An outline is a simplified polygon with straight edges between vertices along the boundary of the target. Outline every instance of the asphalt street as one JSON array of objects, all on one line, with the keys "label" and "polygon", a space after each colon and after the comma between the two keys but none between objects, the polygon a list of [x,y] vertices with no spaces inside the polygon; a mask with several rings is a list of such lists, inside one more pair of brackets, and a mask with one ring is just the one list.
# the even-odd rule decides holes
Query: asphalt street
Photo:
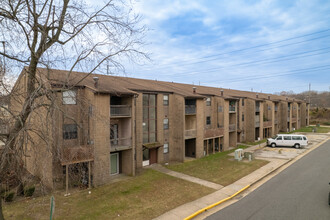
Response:
[{"label": "asphalt street", "polygon": [[277,220],[281,219],[300,220],[324,220],[330,220],[330,207],[328,204],[328,196],[330,189],[330,141],[327,142],[311,152],[258,188],[237,202],[206,218],[209,220],[243,220],[248,219],[255,220]]}]

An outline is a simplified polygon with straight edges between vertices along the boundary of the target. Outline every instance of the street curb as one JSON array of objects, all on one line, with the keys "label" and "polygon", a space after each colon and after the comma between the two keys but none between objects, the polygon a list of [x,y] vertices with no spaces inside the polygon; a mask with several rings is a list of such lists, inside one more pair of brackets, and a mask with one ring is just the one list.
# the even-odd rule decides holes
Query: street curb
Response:
[{"label": "street curb", "polygon": [[228,200],[232,199],[234,197],[244,191],[252,185],[248,185],[246,186],[234,194],[224,199],[210,205],[204,208],[199,210],[196,212],[185,218],[183,219],[185,220],[189,220],[206,211],[210,209],[227,201]]},{"label": "street curb", "polygon": [[307,150],[302,154],[296,157],[297,158],[290,159],[265,175],[260,178],[252,183],[246,186],[234,194],[228,197],[210,205],[206,207],[201,209],[196,212],[185,218],[183,219],[185,220],[189,220],[204,212],[233,198],[247,189],[252,186],[259,182],[280,169],[281,168],[291,162],[295,162],[297,161],[309,153],[328,141],[329,139],[330,141],[330,137],[319,143],[315,146]]}]

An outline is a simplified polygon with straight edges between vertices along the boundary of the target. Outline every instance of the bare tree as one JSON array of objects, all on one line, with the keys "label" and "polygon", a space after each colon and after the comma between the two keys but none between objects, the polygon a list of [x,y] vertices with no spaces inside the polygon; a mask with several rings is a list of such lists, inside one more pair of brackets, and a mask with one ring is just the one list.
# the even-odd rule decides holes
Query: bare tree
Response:
[{"label": "bare tree", "polygon": [[[53,105],[35,106],[36,100],[43,96],[50,97],[52,92],[42,83],[38,80],[37,67],[69,69],[69,73],[77,70],[89,73],[102,72],[105,66],[111,66],[113,71],[123,70],[123,61],[128,60],[134,60],[141,57],[148,57],[141,50],[144,27],[139,26],[139,17],[133,14],[130,5],[122,1],[109,0],[101,6],[92,7],[79,0],[2,0],[0,4],[0,37],[6,44],[6,51],[0,51],[0,55],[13,64],[15,71],[26,65],[27,79],[25,95],[19,94],[24,99],[20,100],[20,109],[12,115],[10,130],[5,140],[5,146],[0,155],[0,186],[8,173],[14,173],[17,177],[21,174],[22,162],[21,156],[22,148],[22,137],[28,128],[29,116],[40,107],[49,108]],[[3,219],[1,201],[0,203],[0,220]],[[11,98],[17,94],[12,90]]]}]

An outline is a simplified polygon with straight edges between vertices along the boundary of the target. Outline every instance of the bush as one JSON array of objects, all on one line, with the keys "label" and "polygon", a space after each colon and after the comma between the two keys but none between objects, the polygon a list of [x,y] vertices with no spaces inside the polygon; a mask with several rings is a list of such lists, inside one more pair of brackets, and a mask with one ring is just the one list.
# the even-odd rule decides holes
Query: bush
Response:
[{"label": "bush", "polygon": [[25,187],[24,190],[24,196],[27,197],[31,197],[33,194],[35,190],[35,186],[27,186],[29,187]]},{"label": "bush", "polygon": [[5,193],[5,189],[4,188],[0,188],[0,197],[3,197]]},{"label": "bush", "polygon": [[10,192],[5,192],[4,195],[4,200],[7,202],[12,202],[14,198],[15,193],[12,191],[8,191]]}]

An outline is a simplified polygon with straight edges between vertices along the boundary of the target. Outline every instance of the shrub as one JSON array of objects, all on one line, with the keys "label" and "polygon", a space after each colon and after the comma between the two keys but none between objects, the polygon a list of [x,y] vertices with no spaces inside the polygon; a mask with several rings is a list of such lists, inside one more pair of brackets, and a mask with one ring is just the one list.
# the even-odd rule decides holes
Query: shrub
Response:
[{"label": "shrub", "polygon": [[7,202],[12,202],[14,198],[15,192],[11,191],[7,192],[5,192],[4,195],[4,200]]},{"label": "shrub", "polygon": [[33,194],[35,190],[35,186],[27,186],[29,187],[25,187],[24,190],[24,196],[27,197],[31,197]]}]

